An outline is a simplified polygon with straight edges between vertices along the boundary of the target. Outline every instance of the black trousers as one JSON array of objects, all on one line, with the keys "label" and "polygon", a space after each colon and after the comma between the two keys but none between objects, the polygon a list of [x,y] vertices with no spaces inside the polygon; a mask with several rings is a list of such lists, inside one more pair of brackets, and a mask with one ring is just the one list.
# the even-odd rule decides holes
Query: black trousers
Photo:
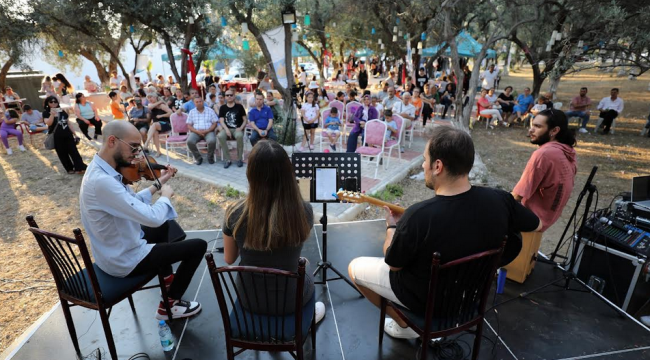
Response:
[{"label": "black trousers", "polygon": [[136,267],[128,276],[135,276],[156,271],[162,271],[165,276],[172,275],[172,264],[180,262],[172,283],[168,293],[169,299],[180,300],[187,289],[195,272],[204,256],[207,248],[207,244],[204,240],[198,239],[188,239],[183,241],[172,243],[168,243],[168,237],[165,226],[158,228],[143,228],[144,234],[144,239],[149,243],[155,244],[150,252]]},{"label": "black trousers", "polygon": [[[83,161],[79,153],[73,135],[68,135],[70,136],[55,137],[54,145],[56,153],[66,172],[81,171],[86,170],[87,166]],[[59,131],[70,131],[66,129],[67,130],[56,130]]]},{"label": "black trousers", "polygon": [[427,121],[432,118],[433,111],[432,107],[427,103],[424,103],[423,106],[422,113],[423,127],[426,126]]},{"label": "black trousers", "polygon": [[606,111],[601,111],[600,113],[600,117],[603,118],[603,123],[600,125],[603,126],[603,133],[609,133],[612,124],[614,119],[618,116],[618,112],[614,110],[608,110]]},{"label": "black trousers", "polygon": [[[93,118],[94,119],[87,119],[95,128],[95,135],[101,135],[102,133],[102,122],[100,119],[99,121]],[[90,135],[89,137],[88,132],[89,125],[84,122],[83,119],[77,119],[77,122],[81,131],[86,137],[88,139],[90,139]]]}]

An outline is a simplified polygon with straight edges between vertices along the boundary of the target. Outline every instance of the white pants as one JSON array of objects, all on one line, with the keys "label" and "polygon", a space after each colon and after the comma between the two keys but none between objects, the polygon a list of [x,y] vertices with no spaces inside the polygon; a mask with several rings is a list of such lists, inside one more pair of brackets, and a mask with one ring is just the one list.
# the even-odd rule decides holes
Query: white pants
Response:
[{"label": "white pants", "polygon": [[401,306],[405,307],[397,298],[390,285],[390,268],[385,262],[383,257],[359,257],[354,259],[353,259],[349,266],[351,274],[355,280],[355,283],[369,289],[380,296]]},{"label": "white pants", "polygon": [[498,119],[499,121],[503,121],[503,119],[499,111],[500,110],[492,109],[485,109],[480,112],[480,115],[490,115],[494,118]]},{"label": "white pants", "polygon": [[412,121],[408,119],[404,118],[402,132],[400,142],[400,146],[403,147],[405,146],[405,136],[407,129],[409,129],[411,127],[412,123]]}]

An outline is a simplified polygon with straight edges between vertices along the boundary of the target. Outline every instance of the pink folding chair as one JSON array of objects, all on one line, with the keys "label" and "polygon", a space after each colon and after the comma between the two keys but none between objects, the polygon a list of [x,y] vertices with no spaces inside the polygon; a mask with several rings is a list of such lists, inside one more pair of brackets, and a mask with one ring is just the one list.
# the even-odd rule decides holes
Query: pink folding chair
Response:
[{"label": "pink folding chair", "polygon": [[335,100],[335,94],[332,92],[327,92],[328,100],[329,98],[330,103]]},{"label": "pink folding chair", "polygon": [[374,177],[376,180],[382,156],[383,156],[385,148],[385,135],[387,128],[386,123],[380,120],[371,120],[366,123],[364,130],[364,140],[362,146],[357,148],[356,153],[360,154],[363,162],[366,158],[368,163],[374,163],[376,168]]},{"label": "pink folding chair", "polygon": [[180,115],[174,113],[170,116],[170,120],[172,129],[167,138],[166,137],[165,147],[167,155],[167,162],[169,162],[169,155],[170,149],[176,149],[180,148],[185,149],[186,154],[189,159],[190,155],[189,149],[186,144],[188,136],[187,133],[189,132],[188,127],[186,123],[188,116],[185,112]]},{"label": "pink folding chair", "polygon": [[[326,110],[321,110],[321,121],[320,144],[320,150],[322,153],[323,149],[323,143],[325,143],[329,144],[329,140],[326,134],[326,130],[325,121],[330,115],[331,110],[329,109],[324,109]],[[339,144],[339,149],[343,149],[343,139],[342,141],[343,136],[341,135],[337,141],[338,146]],[[342,118],[340,113],[338,113],[339,122],[341,118]],[[342,123],[341,126],[343,125]]]},{"label": "pink folding chair", "polygon": [[396,148],[399,159],[401,160],[401,153],[400,149],[401,145],[401,135],[402,135],[404,119],[399,115],[396,114],[391,118],[396,122],[398,131],[397,140],[389,140],[385,142],[385,149],[387,158],[387,162],[383,165],[387,168],[392,154],[392,150]]}]

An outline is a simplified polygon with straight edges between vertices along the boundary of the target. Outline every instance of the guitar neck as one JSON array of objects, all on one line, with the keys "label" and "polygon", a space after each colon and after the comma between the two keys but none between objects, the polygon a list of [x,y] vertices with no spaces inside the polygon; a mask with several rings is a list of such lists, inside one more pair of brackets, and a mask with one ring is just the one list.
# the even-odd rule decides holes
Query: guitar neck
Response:
[{"label": "guitar neck", "polygon": [[370,204],[382,207],[387,207],[392,211],[398,214],[403,214],[405,210],[405,208],[380,200],[376,198],[364,195],[362,197],[363,201],[364,201]]}]

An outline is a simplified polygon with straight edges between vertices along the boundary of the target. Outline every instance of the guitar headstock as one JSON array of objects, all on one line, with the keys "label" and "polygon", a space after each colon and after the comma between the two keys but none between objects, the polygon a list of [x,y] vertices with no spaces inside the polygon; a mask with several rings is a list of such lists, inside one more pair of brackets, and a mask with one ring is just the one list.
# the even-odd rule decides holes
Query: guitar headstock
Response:
[{"label": "guitar headstock", "polygon": [[348,202],[353,203],[360,203],[364,202],[365,195],[362,194],[358,192],[340,190],[340,191],[337,192],[337,196],[339,200]]}]

